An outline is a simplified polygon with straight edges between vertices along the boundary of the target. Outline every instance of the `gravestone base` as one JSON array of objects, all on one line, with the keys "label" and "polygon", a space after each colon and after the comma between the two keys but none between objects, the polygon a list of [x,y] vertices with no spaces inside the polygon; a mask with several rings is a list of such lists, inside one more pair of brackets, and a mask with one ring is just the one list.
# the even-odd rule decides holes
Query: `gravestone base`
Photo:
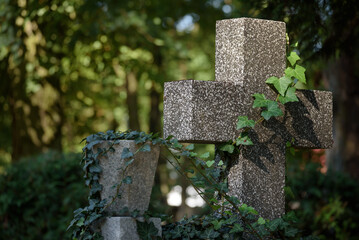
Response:
[{"label": "gravestone base", "polygon": [[[137,232],[137,226],[135,218],[129,217],[107,217],[104,221],[101,226],[101,233],[105,240],[141,240]],[[162,236],[161,222],[161,218],[150,218],[149,221],[153,223],[158,230],[158,236]],[[145,218],[140,217],[136,220],[143,222]]]}]

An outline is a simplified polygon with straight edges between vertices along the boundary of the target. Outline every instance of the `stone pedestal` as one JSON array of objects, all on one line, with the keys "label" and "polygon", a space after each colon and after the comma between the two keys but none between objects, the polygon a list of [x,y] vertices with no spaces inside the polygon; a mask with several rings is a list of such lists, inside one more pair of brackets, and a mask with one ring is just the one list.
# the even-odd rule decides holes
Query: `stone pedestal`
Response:
[{"label": "stone pedestal", "polygon": [[[101,227],[102,236],[104,237],[104,240],[140,240],[139,236],[137,232],[137,226],[136,219],[129,217],[110,217],[105,219]],[[161,225],[161,218],[150,218],[149,221],[152,222],[159,231],[157,236],[162,236]],[[138,218],[139,221],[143,222],[145,220],[142,218]]]}]

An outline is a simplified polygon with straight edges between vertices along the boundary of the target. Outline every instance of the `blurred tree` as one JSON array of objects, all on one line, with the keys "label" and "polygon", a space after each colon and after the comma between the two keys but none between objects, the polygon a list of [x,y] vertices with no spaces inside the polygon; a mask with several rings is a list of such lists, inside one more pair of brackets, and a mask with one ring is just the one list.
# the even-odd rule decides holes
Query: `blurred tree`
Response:
[{"label": "blurred tree", "polygon": [[[85,136],[93,132],[128,128],[140,130],[161,131],[161,109],[163,81],[200,76],[206,80],[213,76],[208,55],[212,55],[213,49],[212,43],[214,38],[207,38],[203,36],[214,36],[214,28],[208,28],[208,12],[220,18],[223,12],[206,1],[178,1],[172,4],[162,1],[112,1],[84,0],[47,1],[24,0],[14,1],[6,0],[1,2],[0,15],[2,19],[0,45],[1,96],[0,101],[1,113],[1,139],[4,143],[1,147],[2,152],[11,152],[13,160],[51,148],[56,149],[79,150],[73,146]],[[180,22],[188,25],[182,29],[177,29]],[[205,16],[203,21],[199,24],[200,16]],[[211,19],[211,26],[214,26],[215,19]]]}]

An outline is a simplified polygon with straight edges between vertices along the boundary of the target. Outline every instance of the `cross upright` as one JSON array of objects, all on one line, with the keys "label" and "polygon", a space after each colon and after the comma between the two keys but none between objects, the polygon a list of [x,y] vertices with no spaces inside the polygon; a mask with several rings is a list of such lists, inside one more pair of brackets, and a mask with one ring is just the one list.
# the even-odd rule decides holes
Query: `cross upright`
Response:
[{"label": "cross upright", "polygon": [[[166,82],[164,93],[164,137],[172,135],[182,142],[205,143],[219,144],[236,138],[239,134],[236,128],[237,116],[246,116],[255,120],[260,117],[260,109],[252,109],[253,93],[262,93],[271,99],[275,99],[275,95],[264,81],[272,76],[282,77],[286,66],[286,31],[284,22],[245,18],[216,21],[216,46],[215,81],[207,81],[189,80]],[[333,145],[332,134],[332,93],[325,91],[302,90],[296,92],[299,102],[287,103],[283,109],[284,116],[257,124],[249,136],[255,145],[245,147],[238,156],[234,157],[234,162],[229,170],[228,179],[229,194],[238,197],[241,202],[254,207],[262,217],[272,219],[282,216],[285,212],[285,198],[284,194],[285,178],[285,154],[286,142],[294,140],[293,146],[300,148],[329,148]]]}]

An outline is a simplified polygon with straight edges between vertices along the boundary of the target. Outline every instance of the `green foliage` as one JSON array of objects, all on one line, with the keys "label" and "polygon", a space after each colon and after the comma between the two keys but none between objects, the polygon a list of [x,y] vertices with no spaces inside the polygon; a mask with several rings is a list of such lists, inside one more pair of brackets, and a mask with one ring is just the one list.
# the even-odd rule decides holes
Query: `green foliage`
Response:
[{"label": "green foliage", "polygon": [[[288,230],[292,223],[284,218],[274,223],[258,217],[258,213],[251,207],[240,203],[239,199],[227,194],[228,190],[226,181],[218,181],[228,165],[229,158],[228,151],[234,151],[233,145],[225,144],[219,148],[218,153],[226,158],[217,163],[213,160],[204,161],[196,155],[193,144],[184,147],[175,139],[171,137],[164,140],[155,135],[136,131],[118,132],[109,131],[105,133],[94,134],[86,138],[87,145],[83,149],[83,160],[86,184],[90,187],[89,201],[86,207],[77,209],[74,213],[74,218],[68,227],[73,229],[73,239],[100,239],[99,234],[95,232],[91,226],[97,221],[106,216],[105,209],[117,198],[121,198],[120,188],[122,184],[132,184],[131,176],[126,176],[126,169],[132,162],[136,153],[144,146],[150,142],[164,146],[173,158],[167,160],[180,174],[186,178],[200,195],[213,210],[212,214],[201,217],[193,217],[189,219],[185,219],[178,223],[171,223],[164,227],[163,232],[164,239],[194,239],[235,239],[245,234],[260,238],[276,238],[276,236],[295,236],[295,230]],[[114,151],[113,145],[118,144],[122,140],[134,140],[139,146],[137,151],[133,153],[128,149],[124,148],[121,157],[128,164],[125,169],[121,169],[123,177],[119,184],[114,186],[117,190],[115,196],[110,199],[101,199],[99,193],[102,187],[98,181],[101,170],[97,157],[106,155],[110,151]],[[151,239],[156,236],[157,230],[154,225],[147,221],[137,223],[138,232],[142,239]],[[191,167],[184,167],[179,160],[183,155],[191,163]],[[106,148],[97,147],[97,152],[93,150],[94,146],[105,141],[109,144]],[[138,212],[129,212],[124,207],[123,211],[134,217],[138,216]],[[246,133],[242,133],[241,137],[243,141],[247,138]],[[209,154],[205,153],[204,157],[208,158]],[[242,145],[249,145],[245,141]],[[231,145],[233,149],[229,149]]]},{"label": "green foliage", "polygon": [[205,159],[209,158],[210,154],[211,153],[207,152],[201,155],[200,156],[201,159]]},{"label": "green foliage", "polygon": [[[111,129],[124,130],[128,128],[149,131],[159,131],[161,127],[161,108],[159,104],[163,91],[163,82],[169,79],[192,78],[210,80],[214,74],[209,55],[213,52],[215,23],[214,18],[219,19],[225,17],[222,9],[202,1],[179,1],[169,5],[167,1],[158,0],[143,1],[137,4],[129,0],[119,1],[75,0],[29,0],[23,1],[1,0],[0,7],[1,24],[0,31],[0,80],[0,156],[0,162],[7,162],[13,149],[13,162],[23,156],[49,148],[80,151],[77,144],[83,137],[91,133]],[[178,30],[178,23],[186,16],[192,16],[195,29]]]},{"label": "green foliage", "polygon": [[232,153],[234,152],[235,147],[231,144],[222,144],[219,148],[220,150],[225,152]]},{"label": "green foliage", "polygon": [[17,240],[27,239],[31,240],[44,239],[50,240],[59,239],[70,239],[71,232],[66,232],[66,228],[74,210],[84,204],[88,193],[81,178],[81,168],[78,163],[81,158],[80,154],[63,154],[56,152],[49,152],[40,155],[27,158],[6,168],[4,172],[0,176],[0,222],[1,228],[0,239],[12,239]]},{"label": "green foliage", "polygon": [[237,127],[235,128],[239,129],[248,127],[253,128],[255,125],[255,121],[251,120],[249,120],[247,116],[239,116],[238,119],[237,123]]},{"label": "green foliage", "polygon": [[158,230],[153,223],[153,222],[148,223],[146,222],[136,221],[137,227],[137,232],[141,240],[153,240],[156,235],[158,234]]},{"label": "green foliage", "polygon": [[254,99],[253,106],[251,107],[255,108],[262,107],[266,107],[268,104],[270,100],[266,99],[265,95],[263,94],[253,94]]},{"label": "green foliage", "polygon": [[[261,122],[264,120],[268,120],[273,117],[283,116],[283,113],[278,103],[284,104],[283,105],[289,102],[295,102],[299,101],[296,95],[296,90],[295,86],[297,81],[299,81],[305,84],[306,82],[304,73],[306,69],[296,63],[301,59],[296,52],[293,50],[287,58],[291,65],[296,68],[288,67],[285,71],[285,75],[279,78],[275,76],[269,77],[266,81],[267,84],[272,87],[275,93],[277,93],[277,98],[274,100],[267,99],[264,94],[256,93],[252,95],[254,99],[252,107],[255,108],[261,108],[261,118],[256,121],[252,120],[249,120],[247,116],[239,116],[237,123],[237,130],[242,129],[243,130],[238,137],[235,142],[236,145],[253,145],[252,141],[248,135],[248,128],[254,128],[256,124]],[[226,146],[231,146],[229,144],[225,145]]]},{"label": "green foliage", "polygon": [[266,80],[266,83],[269,84],[273,84],[275,88],[278,92],[280,95],[284,96],[287,89],[292,82],[292,81],[289,77],[285,76],[284,76],[280,78],[275,77],[271,77]]},{"label": "green foliage", "polygon": [[236,139],[236,143],[237,147],[239,145],[253,145],[253,143],[251,139],[249,137],[247,132],[242,132],[238,138]]},{"label": "green foliage", "polygon": [[306,234],[310,233],[322,239],[359,239],[359,217],[357,213],[359,210],[359,182],[342,173],[336,172],[329,172],[325,174],[321,173],[319,164],[311,162],[304,165],[305,167],[298,171],[303,164],[302,157],[298,151],[295,157],[289,157],[287,172],[287,185],[291,190],[291,194],[287,196],[287,211],[293,210],[300,220],[297,224],[299,229],[302,229],[301,234]]},{"label": "green foliage", "polygon": [[211,167],[215,162],[214,160],[208,160],[206,163],[207,167]]},{"label": "green foliage", "polygon": [[294,66],[299,59],[300,61],[300,58],[296,52],[292,51],[288,57],[287,58],[291,65]]},{"label": "green foliage", "polygon": [[293,77],[297,79],[301,82],[305,84],[306,83],[305,70],[306,72],[305,68],[299,65],[296,65],[294,69],[292,67],[288,67],[285,71],[285,74],[290,77]]},{"label": "green foliage", "polygon": [[285,95],[286,96],[279,96],[278,99],[280,102],[280,103],[285,104],[289,102],[297,102],[299,101],[295,93],[296,89],[293,87],[289,87],[286,92]]},{"label": "green foliage", "polygon": [[270,101],[267,106],[267,109],[261,113],[261,115],[265,120],[269,120],[271,117],[282,116],[283,114],[282,110],[279,107],[278,102],[274,101]]},{"label": "green foliage", "polygon": [[231,211],[218,212],[203,216],[193,216],[189,218],[183,218],[180,222],[172,223],[163,226],[163,238],[166,239],[242,239],[244,236],[258,239],[291,239],[297,237],[299,232],[297,228],[293,227],[298,221],[293,213],[286,214],[281,218],[276,219],[272,221],[267,221],[260,217],[258,218],[257,213],[250,207],[243,205],[241,210],[246,213],[245,218],[240,217]]},{"label": "green foliage", "polygon": [[126,159],[131,158],[135,155],[127,148],[124,148],[121,154],[121,159]]}]

